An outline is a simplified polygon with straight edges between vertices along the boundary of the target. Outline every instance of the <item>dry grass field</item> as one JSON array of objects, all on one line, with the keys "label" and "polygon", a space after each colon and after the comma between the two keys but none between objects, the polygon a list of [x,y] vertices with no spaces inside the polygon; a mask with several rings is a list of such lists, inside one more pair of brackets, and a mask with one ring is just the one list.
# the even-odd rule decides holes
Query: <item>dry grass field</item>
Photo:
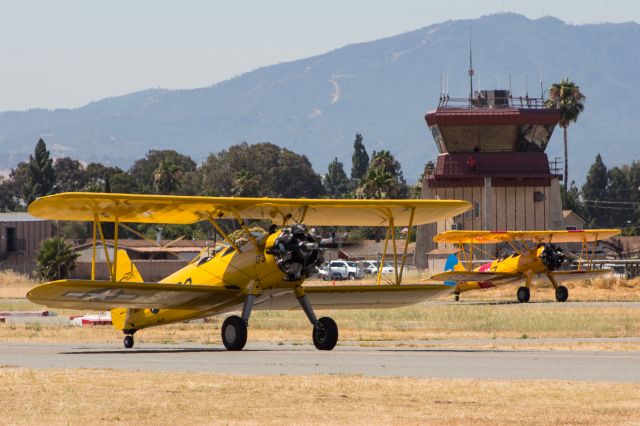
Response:
[{"label": "dry grass field", "polygon": [[[558,342],[539,344],[535,339],[550,338],[587,338],[640,337],[640,309],[617,305],[573,303],[553,303],[552,288],[543,286],[532,291],[532,300],[543,300],[551,303],[512,304],[514,287],[507,287],[464,293],[463,303],[454,303],[448,296],[439,302],[396,309],[338,311],[318,313],[331,316],[340,324],[340,341],[354,341],[367,346],[397,344],[409,346],[432,347],[443,345],[429,340],[446,339],[489,339],[494,341],[456,343],[457,347],[520,349],[571,349],[638,350],[636,342]],[[75,342],[120,342],[121,333],[108,326],[88,328],[26,322],[21,324],[0,324],[0,341]],[[256,311],[252,316],[248,341],[279,341],[306,343],[310,342],[310,326],[301,311],[283,312],[279,311],[265,312]],[[143,330],[136,335],[137,343],[220,343],[220,326],[225,316],[212,317],[208,323],[181,323]],[[608,278],[586,283],[570,285],[572,300],[640,300],[640,280],[627,281]],[[22,296],[35,283],[23,276],[9,273],[0,273],[0,296],[21,292]],[[40,310],[44,308],[21,298],[0,298],[0,310]],[[75,311],[55,310],[60,315],[79,314]],[[496,341],[500,339],[518,339],[507,343]]]},{"label": "dry grass field", "polygon": [[[640,424],[640,384],[549,381],[386,378],[339,375],[283,376],[256,376],[76,369],[70,370],[53,369],[37,370],[0,366],[0,380],[5,394],[0,399],[0,424],[246,424],[469,424]],[[538,343],[535,339],[577,337],[640,337],[640,309],[614,305],[571,303],[511,303],[515,289],[508,287],[464,294],[464,303],[452,303],[448,297],[438,302],[398,309],[338,311],[329,313],[339,324],[341,341],[357,341],[362,346],[434,347],[440,345],[453,346],[435,339],[463,339],[455,347],[475,348],[638,350],[636,342],[564,342]],[[78,327],[33,323],[0,324],[0,341],[57,342],[112,342],[119,345],[122,335],[111,327]],[[310,343],[310,326],[301,311],[288,312],[254,312],[248,341],[274,341]],[[215,317],[206,323],[179,323],[140,331],[136,336],[138,344],[194,342],[201,343],[220,343],[220,326],[224,317]],[[640,300],[639,281],[604,280],[570,287],[572,300]],[[0,310],[45,310],[23,299],[24,292],[36,283],[23,276],[0,272]],[[553,301],[552,289],[532,290],[532,300]],[[78,312],[57,310],[60,316]],[[499,339],[514,339],[500,344]]]},{"label": "dry grass field", "polygon": [[635,424],[640,423],[640,384],[545,381],[444,380],[401,378],[378,378],[336,375],[290,376],[256,376],[139,372],[127,372],[108,370],[35,370],[0,367],[0,381],[3,385],[4,394],[0,402],[0,424],[267,424],[578,424],[606,425]]}]

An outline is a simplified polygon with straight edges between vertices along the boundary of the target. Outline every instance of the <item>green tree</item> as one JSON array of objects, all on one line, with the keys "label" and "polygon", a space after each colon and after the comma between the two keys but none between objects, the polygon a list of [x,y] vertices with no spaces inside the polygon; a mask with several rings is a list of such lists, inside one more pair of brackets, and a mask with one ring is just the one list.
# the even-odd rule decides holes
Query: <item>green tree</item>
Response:
[{"label": "green tree", "polygon": [[280,197],[293,198],[299,197],[314,198],[321,196],[324,190],[320,176],[315,172],[306,156],[297,154],[291,151],[270,143],[261,143],[250,145],[244,142],[209,156],[202,167],[203,195],[230,196]]},{"label": "green tree", "polygon": [[[117,174],[124,173],[119,167],[111,167],[98,163],[89,163],[85,170],[85,185],[84,190],[91,192],[103,192],[107,193],[114,192],[120,192],[118,191],[112,191],[111,182],[112,177]],[[132,190],[128,191],[132,193],[137,192],[133,189],[136,186],[132,183]]]},{"label": "green tree", "polygon": [[137,192],[144,193],[152,193],[157,189],[155,185],[155,174],[163,161],[173,164],[181,170],[181,178],[188,172],[192,172],[196,170],[196,163],[188,156],[179,153],[173,150],[150,150],[144,158],[135,161],[129,172],[133,179],[137,188]]},{"label": "green tree", "polygon": [[26,184],[28,176],[28,164],[24,162],[20,162],[10,173],[9,178],[0,178],[0,211],[21,211],[25,209],[26,205],[23,198],[24,194],[24,188]]},{"label": "green tree", "polygon": [[567,129],[572,122],[576,122],[584,108],[585,96],[580,92],[580,88],[573,82],[566,78],[559,83],[554,83],[549,90],[549,97],[545,105],[550,108],[555,108],[559,110],[560,114],[559,126],[563,128],[564,146],[564,185],[565,201],[568,188],[569,177],[568,168],[568,133]]},{"label": "green tree", "polygon": [[598,225],[603,222],[602,218],[606,213],[603,208],[601,201],[607,201],[607,196],[608,172],[600,154],[597,154],[596,158],[589,170],[584,184],[582,187],[582,194],[587,215],[585,218],[591,225]]},{"label": "green tree", "polygon": [[180,179],[182,175],[182,168],[169,160],[162,160],[154,172],[153,176],[154,188],[155,193],[160,194],[173,194],[177,193],[181,186]]},{"label": "green tree", "polygon": [[50,154],[43,139],[39,139],[34,152],[31,156],[28,164],[27,177],[23,190],[24,199],[27,205],[39,197],[53,193],[56,178],[55,173],[50,156]]},{"label": "green tree", "polygon": [[570,187],[566,195],[562,192],[561,197],[567,197],[566,200],[563,198],[563,204],[568,210],[572,210],[579,216],[586,219],[588,215],[585,210],[585,208],[581,200],[581,196],[580,191],[577,187],[575,181],[572,181]]},{"label": "green tree", "polygon": [[365,175],[369,166],[369,162],[370,158],[363,143],[363,138],[361,134],[357,133],[355,137],[354,146],[354,151],[352,157],[352,161],[351,178],[355,181],[360,181]]},{"label": "green tree", "polygon": [[349,180],[344,170],[343,164],[335,157],[328,167],[328,171],[324,178],[324,187],[327,195],[331,198],[342,198],[349,192]]},{"label": "green tree", "polygon": [[54,166],[56,181],[54,187],[54,192],[58,193],[63,192],[81,191],[86,185],[87,181],[87,176],[84,168],[80,161],[66,157],[55,159]]},{"label": "green tree", "polygon": [[[620,167],[614,167],[608,170],[607,180],[606,199],[612,202],[620,202],[631,201],[632,192],[630,183],[626,173]],[[612,203],[605,206],[606,215],[603,215],[603,219],[602,226],[611,227],[626,227],[633,223],[632,217],[634,210],[634,206],[623,204],[614,204]]]},{"label": "green tree", "polygon": [[391,155],[389,151],[384,150],[377,153],[372,154],[371,164],[369,166],[365,175],[362,179],[356,193],[357,198],[390,199],[406,198],[408,192],[408,188],[402,174],[400,163]]},{"label": "green tree", "polygon": [[41,280],[49,281],[68,278],[71,271],[75,270],[75,263],[80,254],[73,251],[73,247],[65,242],[64,237],[47,239],[43,241],[41,246],[37,253],[37,272]]}]

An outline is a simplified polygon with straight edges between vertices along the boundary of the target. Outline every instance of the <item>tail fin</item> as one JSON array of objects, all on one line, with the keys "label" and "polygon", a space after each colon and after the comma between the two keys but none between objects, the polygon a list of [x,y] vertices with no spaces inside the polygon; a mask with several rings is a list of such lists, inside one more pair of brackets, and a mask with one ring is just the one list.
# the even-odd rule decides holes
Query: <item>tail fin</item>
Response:
[{"label": "tail fin", "polygon": [[[117,254],[116,282],[144,282],[144,280],[134,264],[133,264],[125,250],[118,249]],[[121,330],[132,328],[132,316],[136,314],[139,310],[135,309],[121,308],[115,308],[110,310],[112,322],[113,325],[116,329]]]},{"label": "tail fin", "polygon": [[450,254],[447,259],[445,264],[444,271],[451,271],[455,269],[456,265],[460,264],[459,263],[458,257],[454,254]]},{"label": "tail fin", "polygon": [[128,255],[125,250],[119,249],[117,254],[117,258],[116,281],[119,282],[145,282],[134,264],[131,261]]},{"label": "tail fin", "polygon": [[[459,261],[457,254],[450,254],[447,258],[444,269],[444,271],[464,270],[465,269]],[[455,287],[457,283],[454,281],[445,281],[444,284],[450,286]]]}]

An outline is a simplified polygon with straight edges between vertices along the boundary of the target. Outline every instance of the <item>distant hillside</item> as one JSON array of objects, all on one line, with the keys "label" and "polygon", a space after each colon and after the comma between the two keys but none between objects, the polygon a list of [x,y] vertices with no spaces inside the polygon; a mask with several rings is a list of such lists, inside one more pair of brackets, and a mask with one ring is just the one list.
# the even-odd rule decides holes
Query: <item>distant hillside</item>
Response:
[{"label": "distant hillside", "polygon": [[[85,160],[106,162],[126,166],[152,148],[172,148],[192,156],[197,161],[234,143],[269,141],[307,155],[318,172],[324,173],[329,162],[336,156],[343,160],[348,171],[355,132],[363,133],[367,151],[389,149],[401,162],[408,181],[413,182],[418,178],[426,161],[435,157],[436,148],[424,121],[424,112],[437,106],[441,75],[448,74],[450,96],[465,97],[468,92],[468,43],[470,26],[473,34],[474,67],[476,71],[475,87],[488,88],[506,87],[510,73],[514,95],[524,95],[527,75],[529,95],[540,96],[539,75],[542,70],[545,89],[553,82],[569,77],[580,85],[587,98],[586,109],[579,122],[570,129],[572,177],[581,181],[598,151],[609,166],[640,158],[640,146],[635,137],[639,132],[640,90],[636,83],[640,62],[640,25],[636,23],[570,26],[555,18],[532,20],[516,14],[498,14],[471,20],[449,21],[381,40],[345,46],[320,56],[265,67],[206,88],[190,90],[150,90],[98,101],[74,110],[36,110],[0,113],[0,169],[6,169],[25,159],[32,150],[39,136],[43,136],[55,156],[68,155]],[[561,154],[561,131],[556,131],[549,149],[550,156]]]}]

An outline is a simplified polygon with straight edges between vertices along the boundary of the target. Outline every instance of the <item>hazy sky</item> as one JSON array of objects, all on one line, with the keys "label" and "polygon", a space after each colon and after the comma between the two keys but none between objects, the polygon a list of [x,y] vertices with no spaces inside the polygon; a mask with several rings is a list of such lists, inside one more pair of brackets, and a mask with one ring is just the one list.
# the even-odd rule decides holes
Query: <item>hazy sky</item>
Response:
[{"label": "hazy sky", "polygon": [[476,17],[497,12],[517,12],[532,18],[551,15],[573,24],[611,22],[640,21],[640,0],[537,0],[533,1],[481,0],[449,0],[445,1],[405,0],[386,1],[340,0],[307,1],[301,0],[224,1],[190,0],[177,1],[149,0],[0,0],[0,111],[33,108],[78,107],[91,101],[155,87],[176,89],[207,86],[262,66],[312,56],[352,43],[372,40],[401,33],[446,20]]}]

